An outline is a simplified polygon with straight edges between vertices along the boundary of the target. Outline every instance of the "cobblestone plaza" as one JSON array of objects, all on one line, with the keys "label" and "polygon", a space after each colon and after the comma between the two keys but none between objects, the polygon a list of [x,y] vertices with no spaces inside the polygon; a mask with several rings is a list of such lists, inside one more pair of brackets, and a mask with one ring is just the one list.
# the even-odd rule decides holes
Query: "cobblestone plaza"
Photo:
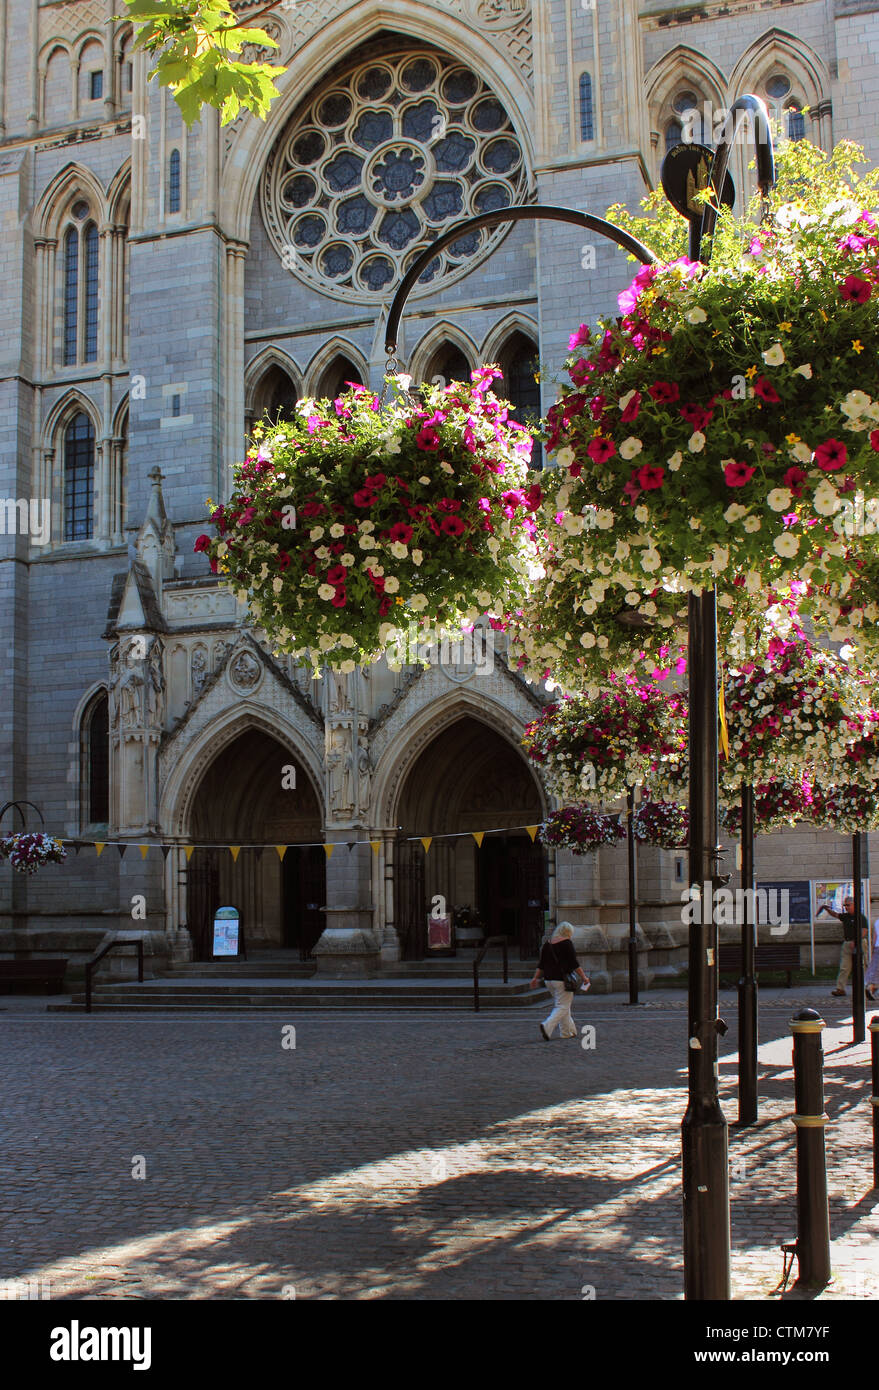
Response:
[{"label": "cobblestone plaza", "polygon": [[[680,1122],[686,1103],[686,1010],[682,995],[672,992],[629,1010],[616,995],[575,1005],[580,1041],[542,1043],[532,1009],[513,1017],[364,1014],[201,1018],[47,1015],[35,999],[5,1000],[0,1048],[6,1095],[0,1278],[46,1283],[52,1299],[678,1300],[682,1298]],[[872,1189],[868,1046],[851,1047],[850,1015],[816,987],[794,987],[761,999],[760,1122],[742,1133],[730,1130],[733,1297],[766,1300],[780,1287],[783,1244],[796,1234],[794,1105],[789,1018],[806,1003],[825,1016],[827,1142],[833,1278],[820,1300],[879,1297],[879,1193]],[[735,1120],[735,994],[725,990],[720,1009],[732,1026],[719,1051],[721,1098],[728,1121]]]}]

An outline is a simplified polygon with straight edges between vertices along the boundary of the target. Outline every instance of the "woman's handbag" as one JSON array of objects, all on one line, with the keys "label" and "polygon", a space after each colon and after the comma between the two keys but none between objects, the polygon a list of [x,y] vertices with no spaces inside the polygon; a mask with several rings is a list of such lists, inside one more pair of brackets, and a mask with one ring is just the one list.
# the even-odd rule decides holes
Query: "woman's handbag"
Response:
[{"label": "woman's handbag", "polygon": [[582,983],[578,973],[573,971],[564,976],[564,986],[566,992],[578,992]]}]

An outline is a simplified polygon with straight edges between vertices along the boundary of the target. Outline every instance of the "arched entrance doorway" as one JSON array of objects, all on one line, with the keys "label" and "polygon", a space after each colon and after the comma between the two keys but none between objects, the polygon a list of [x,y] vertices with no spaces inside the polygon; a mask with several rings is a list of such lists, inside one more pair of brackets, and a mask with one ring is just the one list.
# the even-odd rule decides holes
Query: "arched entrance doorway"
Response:
[{"label": "arched entrance doorway", "polygon": [[[189,865],[187,919],[197,960],[211,957],[210,924],[219,905],[233,905],[240,911],[248,951],[290,949],[306,959],[323,929],[326,898],[326,856],[319,842],[324,838],[319,800],[304,767],[291,752],[264,731],[249,729],[219,752],[202,777],[192,806],[190,839],[214,847],[194,849]],[[235,859],[227,845],[242,846]],[[273,846],[287,846],[282,859]]]},{"label": "arched entrance doorway", "polygon": [[[409,771],[400,793],[396,823],[401,827],[396,854],[395,889],[396,923],[404,959],[421,959],[427,955],[426,920],[434,895],[443,895],[449,908],[469,906],[480,912],[486,935],[505,935],[524,960],[536,956],[543,931],[544,912],[548,905],[546,855],[541,845],[532,841],[524,826],[540,823],[543,813],[539,789],[522,754],[487,724],[469,715],[457,719],[431,741]],[[406,837],[455,835],[454,840],[434,838],[427,853],[420,842]],[[487,834],[479,847],[472,832],[504,830],[508,826],[509,834]]]}]

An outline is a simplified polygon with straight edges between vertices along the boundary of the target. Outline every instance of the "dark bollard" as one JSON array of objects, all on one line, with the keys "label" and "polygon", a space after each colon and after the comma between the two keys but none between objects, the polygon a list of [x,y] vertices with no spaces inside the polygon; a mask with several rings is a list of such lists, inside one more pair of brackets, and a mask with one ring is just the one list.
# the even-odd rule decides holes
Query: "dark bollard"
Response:
[{"label": "dark bollard", "polygon": [[871,1020],[869,1027],[871,1035],[872,1069],[872,1116],[873,1138],[873,1186],[879,1189],[879,1015]]},{"label": "dark bollard", "polygon": [[793,1118],[797,1133],[797,1231],[796,1252],[799,1268],[797,1284],[814,1289],[824,1287],[831,1276],[829,1216],[824,1129],[828,1119],[824,1113],[822,1031],[826,1023],[815,1010],[805,1008],[792,1021],[796,1113]]}]

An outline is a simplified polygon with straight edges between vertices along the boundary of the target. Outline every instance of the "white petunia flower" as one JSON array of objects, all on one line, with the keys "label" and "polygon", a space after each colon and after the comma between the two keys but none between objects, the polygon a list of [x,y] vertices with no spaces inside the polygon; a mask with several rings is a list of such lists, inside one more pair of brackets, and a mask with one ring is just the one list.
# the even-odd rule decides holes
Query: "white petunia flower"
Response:
[{"label": "white petunia flower", "polygon": [[329,527],[329,532],[332,539],[340,539],[345,533],[343,524],[335,523]]},{"label": "white petunia flower", "polygon": [[759,517],[755,516],[748,516],[743,523],[743,528],[748,533],[757,533],[761,528],[761,521]]},{"label": "white petunia flower", "polygon": [[556,455],[556,459],[560,467],[567,468],[574,462],[575,456],[574,450],[569,446],[565,446],[560,449]]},{"label": "white petunia flower", "polygon": [[325,583],[319,586],[318,591],[318,596],[323,600],[329,600],[333,598],[335,594],[335,587],[329,584]]},{"label": "white petunia flower", "polygon": [[[420,566],[423,560],[423,552],[419,549],[414,549],[411,553],[411,559],[416,566]],[[495,538],[489,538],[489,547],[491,547],[491,542]],[[499,544],[495,539],[495,547]]]},{"label": "white petunia flower", "polygon": [[377,543],[373,537],[368,535],[360,535],[358,542],[359,547],[364,550],[375,550]]},{"label": "white petunia flower", "polygon": [[375,529],[375,523],[369,519],[359,522],[359,530],[366,534],[372,533]]},{"label": "white petunia flower", "polygon": [[690,324],[697,325],[705,322],[707,318],[706,312],[702,308],[697,306],[690,310],[686,315],[686,319]]},{"label": "white petunia flower", "polygon": [[651,516],[648,508],[639,505],[635,507],[634,512],[636,520],[643,524],[647,522]]},{"label": "white petunia flower", "polygon": [[641,568],[646,572],[653,572],[658,568],[661,562],[661,558],[658,551],[655,548],[651,547],[645,550],[640,559]]},{"label": "white petunia flower", "polygon": [[769,506],[773,511],[781,513],[789,510],[792,500],[792,495],[790,490],[786,488],[774,488],[768,493],[767,500]]},{"label": "white petunia flower", "polygon": [[596,645],[596,639],[594,634],[590,632],[584,632],[580,638],[580,643],[584,648],[589,649]]},{"label": "white petunia flower", "polygon": [[724,518],[729,524],[733,524],[743,518],[747,513],[747,508],[737,503],[733,503],[724,511]]},{"label": "white petunia flower", "polygon": [[681,465],[683,458],[682,451],[678,450],[667,460],[667,465],[671,471],[678,471]]},{"label": "white petunia flower", "polygon": [[782,346],[780,342],[777,342],[761,354],[766,365],[772,367],[781,365],[786,360]]},{"label": "white petunia flower", "polygon": [[790,451],[791,456],[799,462],[807,464],[811,462],[812,456],[812,451],[809,445],[801,441],[793,446]]},{"label": "white petunia flower", "polygon": [[784,558],[791,558],[799,551],[799,538],[789,531],[775,537],[773,544],[774,548],[778,554]]},{"label": "white petunia flower", "polygon": [[399,588],[399,580],[394,576],[390,576],[385,580],[384,592],[390,594],[394,594],[398,592]]},{"label": "white petunia flower", "polygon": [[812,379],[812,369],[810,363],[805,363],[795,368],[793,373],[799,374],[806,379]]},{"label": "white petunia flower", "polygon": [[862,415],[871,403],[871,399],[864,391],[857,389],[853,389],[846,396],[840,408],[842,413],[846,415],[851,419],[855,419]]},{"label": "white petunia flower", "polygon": [[620,455],[623,459],[628,460],[632,459],[640,453],[642,449],[642,441],[638,438],[630,436],[620,445]]},{"label": "white petunia flower", "polygon": [[403,542],[395,541],[390,544],[390,550],[393,557],[397,559],[404,559],[408,557],[408,548]]},{"label": "white petunia flower", "polygon": [[703,432],[697,430],[691,436],[688,442],[688,447],[691,452],[698,453],[704,449],[705,441],[705,436]]},{"label": "white petunia flower", "polygon": [[415,611],[419,612],[424,610],[428,605],[428,599],[422,592],[412,597],[409,602],[409,606]]},{"label": "white petunia flower", "polygon": [[320,540],[324,535],[324,528],[320,526],[316,526],[311,529],[309,533],[309,539],[312,541]]},{"label": "white petunia flower", "polygon": [[833,515],[837,510],[840,504],[840,500],[836,490],[830,482],[825,480],[816,487],[813,499],[813,507],[819,514],[827,516]]}]

